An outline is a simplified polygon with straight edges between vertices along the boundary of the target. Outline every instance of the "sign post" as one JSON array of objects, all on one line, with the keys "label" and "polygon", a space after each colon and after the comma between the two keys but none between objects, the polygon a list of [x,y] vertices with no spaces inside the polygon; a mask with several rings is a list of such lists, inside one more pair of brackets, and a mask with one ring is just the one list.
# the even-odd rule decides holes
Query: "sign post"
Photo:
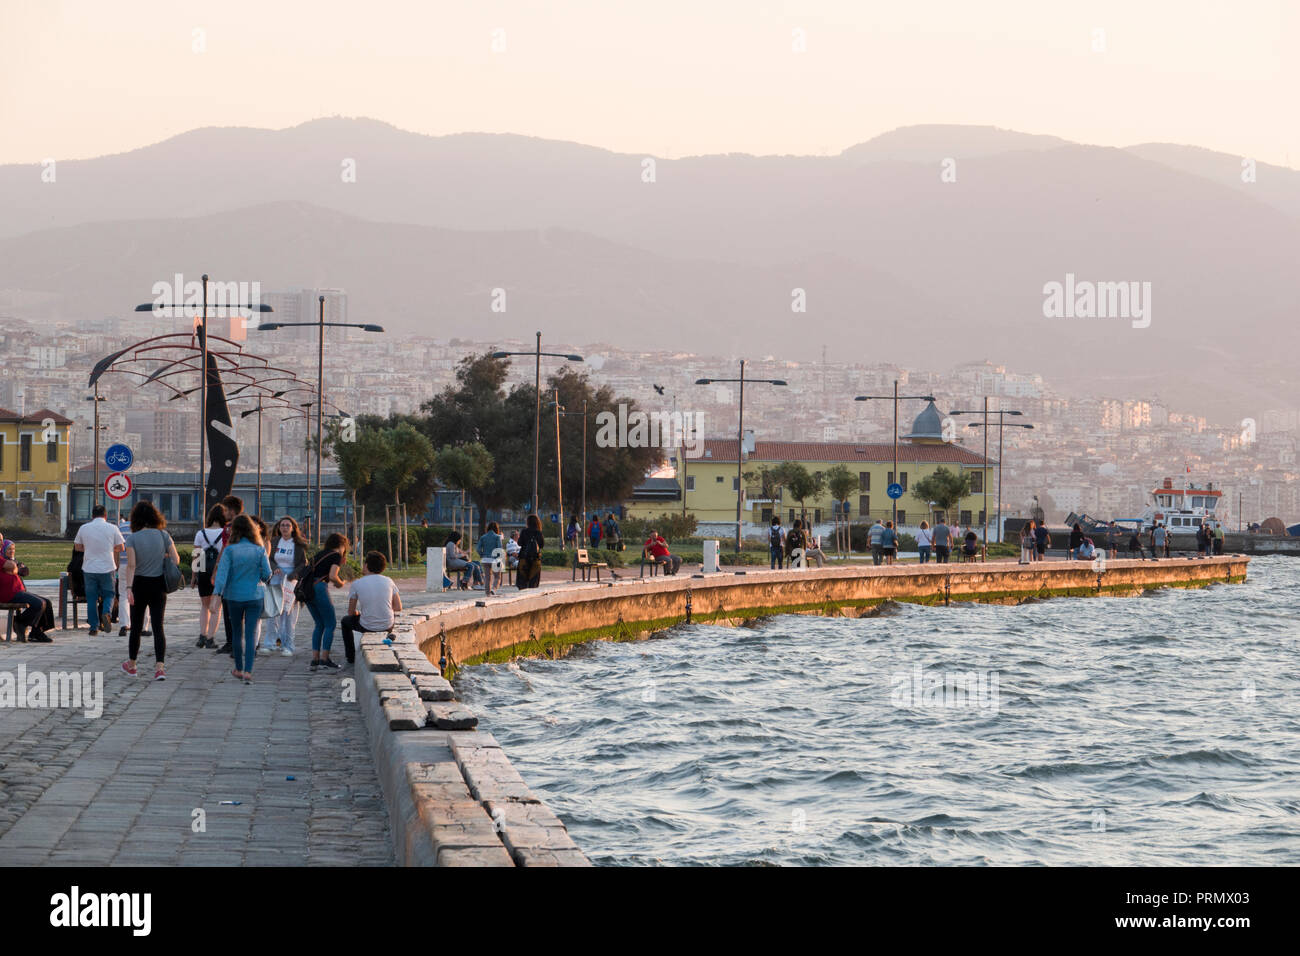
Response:
[{"label": "sign post", "polygon": [[120,509],[121,502],[131,494],[132,484],[130,477],[123,472],[115,471],[107,476],[104,483],[104,489],[107,497],[117,502],[117,521],[120,525],[121,515]]}]

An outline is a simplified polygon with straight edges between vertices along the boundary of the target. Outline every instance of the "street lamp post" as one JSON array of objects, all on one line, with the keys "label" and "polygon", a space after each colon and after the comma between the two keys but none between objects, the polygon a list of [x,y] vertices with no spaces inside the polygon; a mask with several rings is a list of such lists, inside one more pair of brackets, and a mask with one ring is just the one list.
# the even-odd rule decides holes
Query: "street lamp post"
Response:
[{"label": "street lamp post", "polygon": [[[899,479],[898,425],[899,405],[900,400],[917,400],[936,401],[933,395],[900,395],[898,391],[898,381],[894,379],[892,395],[882,396],[863,395],[855,397],[854,401],[889,400],[893,402],[893,481],[898,483]],[[898,528],[898,514],[897,499],[892,499],[892,516],[894,528]]]},{"label": "street lamp post", "polygon": [[[540,421],[541,402],[540,391],[540,360],[542,356],[562,358],[571,362],[584,362],[583,356],[574,354],[547,352],[541,352],[541,331],[536,331],[536,349],[532,352],[495,351],[489,356],[495,360],[515,356],[535,356],[535,409],[534,454],[532,512],[540,517],[539,504]],[[563,538],[563,529],[561,529],[561,538]]]},{"label": "street lamp post", "polygon": [[[1023,412],[1016,410],[1000,410],[990,413],[998,416],[997,428],[999,428],[998,445],[999,458],[998,465],[997,490],[997,539],[999,543],[1003,541],[1002,506],[1001,486],[1002,482],[1003,432],[1005,427],[1018,427],[1028,429],[1033,429],[1033,424],[1005,423],[1005,416],[1022,416]],[[970,423],[967,427],[986,427],[985,423]],[[968,413],[963,411],[949,413],[956,415]]]},{"label": "street lamp post", "polygon": [[[318,330],[318,376],[316,392],[317,424],[315,520],[313,528],[315,544],[320,545],[320,536],[322,504],[323,418],[324,397],[323,392],[323,368],[324,332],[326,327],[355,328],[363,331],[381,333],[385,331],[382,326],[372,323],[356,323],[326,322],[324,316],[325,296],[321,294],[318,298],[319,309],[317,322],[284,323],[280,322],[260,323],[256,326],[260,331],[270,331],[282,328],[315,326]],[[307,492],[310,498],[310,485]]]},{"label": "street lamp post", "polygon": [[[92,495],[92,504],[99,504],[101,491],[99,477],[100,447],[99,435],[100,431],[100,403],[107,400],[99,394],[98,380],[95,382],[94,395],[85,399],[94,402],[94,488]],[[69,463],[72,455],[69,451]]]},{"label": "street lamp post", "polygon": [[[736,506],[736,529],[735,552],[740,555],[742,546],[741,535],[742,524],[741,517],[742,512],[744,443],[743,415],[744,387],[747,380],[745,376],[746,360],[741,359],[739,378],[732,379],[712,378],[696,379],[695,385],[739,382],[737,467],[736,490],[737,495]],[[788,386],[788,381],[776,379],[747,379],[752,384],[769,384],[777,386]],[[685,488],[683,480],[682,493],[685,497]]]}]

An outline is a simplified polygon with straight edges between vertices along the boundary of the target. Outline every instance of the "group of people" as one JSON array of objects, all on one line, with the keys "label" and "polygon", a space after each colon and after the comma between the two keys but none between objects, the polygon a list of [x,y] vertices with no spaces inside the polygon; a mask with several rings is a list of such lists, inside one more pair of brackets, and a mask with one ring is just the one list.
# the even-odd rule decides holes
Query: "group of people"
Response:
[{"label": "group of people", "polygon": [[14,624],[19,642],[52,643],[48,632],[54,628],[53,612],[49,600],[26,590],[25,579],[28,575],[28,569],[17,557],[15,542],[6,539],[0,533],[0,604],[11,604],[24,606],[14,616]]},{"label": "group of people", "polygon": [[[313,620],[311,669],[337,670],[342,666],[330,657],[336,627],[340,624],[347,663],[355,662],[356,634],[389,629],[402,605],[395,583],[384,575],[387,560],[376,550],[365,555],[362,575],[350,584],[348,613],[338,622],[329,591],[345,587],[341,574],[350,546],[345,535],[331,533],[320,550],[309,557],[309,546],[295,519],[284,515],[271,527],[259,516],[244,513],[242,500],[233,494],[212,507],[194,538],[190,585],[198,592],[200,608],[196,646],[233,656],[232,676],[251,684],[255,655],[278,652],[287,658],[295,655],[295,634],[300,605],[305,605]],[[123,625],[129,652],[120,669],[129,676],[137,676],[141,637],[153,636],[155,680],[166,680],[166,601],[181,581],[179,553],[162,514],[150,501],[139,501],[121,526],[108,523],[104,506],[94,505],[91,520],[79,527],[74,543],[74,555],[86,600],[90,637],[109,630],[114,593],[129,609],[129,625]],[[0,568],[0,599],[6,595],[6,568]],[[224,624],[224,644],[217,646],[216,633]],[[38,626],[26,639],[44,640]],[[22,627],[31,627],[35,619],[29,615],[21,620]],[[144,627],[147,611],[151,631]]]},{"label": "group of people", "polygon": [[769,530],[769,545],[770,569],[794,568],[801,556],[805,567],[809,560],[815,560],[818,567],[824,566],[827,557],[821,547],[820,537],[811,534],[811,524],[806,525],[802,519],[794,519],[791,529],[787,531],[781,524],[779,518],[773,516]]},{"label": "group of people", "polygon": [[530,513],[523,529],[511,531],[507,538],[496,521],[490,521],[477,543],[478,559],[461,547],[462,535],[457,531],[449,532],[444,544],[445,570],[444,587],[456,586],[462,589],[483,589],[488,597],[501,586],[507,568],[515,572],[516,586],[523,590],[540,586],[541,554],[546,545],[539,516]]},{"label": "group of people", "polygon": [[598,513],[593,513],[584,530],[580,525],[580,518],[576,515],[572,515],[565,532],[565,542],[568,547],[575,548],[581,546],[581,539],[585,538],[590,548],[598,549],[603,541],[606,550],[613,551],[624,550],[620,526],[615,516],[611,511],[602,522]]}]

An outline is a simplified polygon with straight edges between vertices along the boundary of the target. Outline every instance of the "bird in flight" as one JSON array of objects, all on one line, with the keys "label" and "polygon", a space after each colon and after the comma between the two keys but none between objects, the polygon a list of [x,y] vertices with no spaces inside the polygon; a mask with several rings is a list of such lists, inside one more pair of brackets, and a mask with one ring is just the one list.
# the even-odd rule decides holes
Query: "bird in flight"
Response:
[{"label": "bird in flight", "polygon": [[653,384],[652,386],[658,395],[663,396],[665,392],[665,387],[657,384]]}]

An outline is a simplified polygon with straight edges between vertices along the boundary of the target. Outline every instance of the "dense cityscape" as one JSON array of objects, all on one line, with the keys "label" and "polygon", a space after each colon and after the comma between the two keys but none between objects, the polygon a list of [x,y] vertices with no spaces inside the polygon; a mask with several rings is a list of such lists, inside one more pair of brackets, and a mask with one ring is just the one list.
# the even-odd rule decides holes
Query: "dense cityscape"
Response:
[{"label": "dense cityscape", "polygon": [[[1003,514],[1012,517],[1029,514],[1035,497],[1052,522],[1072,512],[1106,519],[1139,515],[1162,478],[1224,491],[1220,518],[1232,529],[1277,516],[1288,524],[1300,511],[1300,483],[1296,483],[1297,410],[1268,408],[1245,421],[1213,421],[1198,408],[1172,407],[1153,394],[1102,396],[1066,393],[1044,374],[973,359],[948,369],[916,369],[876,362],[846,362],[841,354],[818,362],[788,362],[772,356],[750,358],[748,375],[788,378],[791,389],[751,389],[746,396],[746,424],[762,441],[889,442],[892,437],[892,402],[852,402],[858,392],[888,393],[896,379],[903,394],[934,394],[940,411],[980,409],[986,395],[992,410],[1017,410],[1032,428],[1003,428]],[[22,413],[45,407],[73,419],[73,470],[91,467],[93,406],[85,383],[92,365],[126,341],[188,329],[190,320],[142,316],[34,324],[12,317],[15,303],[0,291],[0,350],[10,358],[0,370],[0,408]],[[380,335],[348,329],[326,330],[326,389],[328,400],[352,415],[410,413],[453,382],[458,361],[494,348],[529,352],[534,341]],[[737,395],[732,385],[695,386],[701,376],[734,375],[735,359],[680,350],[630,351],[605,342],[545,342],[546,347],[580,352],[594,385],[605,384],[645,409],[700,414],[706,438],[735,436]],[[110,441],[124,441],[137,451],[137,470],[197,468],[196,397],[172,403],[163,389],[111,374],[101,382],[100,432]],[[317,329],[306,327],[260,332],[227,319],[213,321],[213,333],[310,380],[315,378]],[[306,419],[265,415],[261,465],[266,473],[302,471],[310,466]],[[336,288],[263,293],[278,322],[313,319],[318,295],[326,296],[327,321],[347,319],[347,293]],[[979,413],[948,420],[953,439],[978,452],[984,448]],[[246,470],[256,445],[256,416],[236,422]],[[522,357],[511,367],[511,382],[532,382],[533,363]],[[899,417],[903,432],[924,403],[904,402]],[[998,427],[990,428],[989,458],[997,459]],[[542,366],[543,379],[557,368],[549,358]],[[667,461],[659,475],[673,474]]]}]

